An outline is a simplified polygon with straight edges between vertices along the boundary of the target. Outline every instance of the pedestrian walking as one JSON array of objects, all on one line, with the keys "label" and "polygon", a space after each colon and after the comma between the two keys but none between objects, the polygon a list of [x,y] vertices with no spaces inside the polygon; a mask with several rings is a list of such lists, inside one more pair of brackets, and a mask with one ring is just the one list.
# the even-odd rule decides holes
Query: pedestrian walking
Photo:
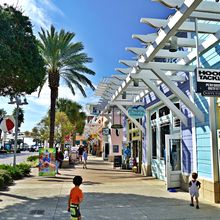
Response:
[{"label": "pedestrian walking", "polygon": [[55,155],[56,161],[56,174],[60,174],[58,169],[61,168],[63,159],[64,159],[63,154],[60,150],[59,151],[57,147],[56,149],[56,157]]},{"label": "pedestrian walking", "polygon": [[198,199],[199,195],[199,190],[201,187],[201,183],[197,180],[198,176],[199,175],[195,172],[193,172],[192,175],[192,179],[189,183],[189,192],[191,197],[191,201],[190,206],[192,206],[193,208],[194,204],[194,198],[195,196],[196,204],[196,209],[199,209],[199,203]]},{"label": "pedestrian walking", "polygon": [[78,151],[79,159],[79,163],[83,162],[82,161],[82,157],[84,149],[82,146],[83,145],[80,145]]},{"label": "pedestrian walking", "polygon": [[59,168],[62,168],[62,163],[64,159],[64,155],[62,151],[60,149],[58,152],[58,158],[60,163],[59,164]]},{"label": "pedestrian walking", "polygon": [[70,212],[71,216],[70,220],[81,220],[80,206],[79,206],[80,204],[83,200],[83,193],[81,189],[79,188],[82,183],[82,177],[80,176],[75,176],[73,179],[73,184],[76,186],[71,189],[69,198],[68,203],[68,211]]},{"label": "pedestrian walking", "polygon": [[82,156],[83,158],[83,170],[84,168],[87,169],[87,160],[88,156],[87,149],[85,149]]}]

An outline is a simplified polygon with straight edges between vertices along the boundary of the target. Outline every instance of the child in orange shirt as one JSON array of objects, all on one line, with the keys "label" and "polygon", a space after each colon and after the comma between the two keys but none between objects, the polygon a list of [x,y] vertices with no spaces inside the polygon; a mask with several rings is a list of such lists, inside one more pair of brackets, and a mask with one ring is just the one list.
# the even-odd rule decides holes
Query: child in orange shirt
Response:
[{"label": "child in orange shirt", "polygon": [[80,176],[75,176],[73,179],[73,184],[76,186],[71,189],[69,198],[68,203],[68,210],[71,214],[71,220],[81,220],[81,216],[79,204],[81,203],[83,199],[83,195],[82,191],[79,187],[82,183],[82,177]]}]

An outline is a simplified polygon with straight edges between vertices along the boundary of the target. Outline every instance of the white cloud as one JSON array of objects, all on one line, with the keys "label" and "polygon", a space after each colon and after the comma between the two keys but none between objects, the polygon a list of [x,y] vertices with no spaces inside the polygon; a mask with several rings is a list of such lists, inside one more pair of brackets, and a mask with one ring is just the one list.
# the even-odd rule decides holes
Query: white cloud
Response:
[{"label": "white cloud", "polygon": [[[64,16],[63,12],[50,0],[0,0],[0,5],[6,3],[23,10],[24,14],[30,17],[32,23],[34,27],[35,32],[39,31],[40,27],[47,28],[51,25],[52,21],[50,17],[50,13],[56,13],[60,15]],[[39,122],[43,116],[45,116],[50,106],[50,90],[47,82],[43,88],[43,89],[39,98],[38,97],[38,92],[35,92],[30,95],[27,95],[27,99],[29,103],[29,105],[21,107],[24,108],[27,119],[22,126],[24,130],[31,130],[35,125],[35,124]],[[78,89],[74,89],[76,93],[74,97],[71,92],[67,86],[60,85],[59,90],[59,98],[66,98],[79,103],[84,107],[86,103],[94,103],[98,102],[98,98],[93,96],[92,90],[85,88],[88,97],[84,98]],[[0,108],[4,108],[8,114],[11,114],[13,109],[17,106],[8,104],[9,97],[0,97]]]},{"label": "white cloud", "polygon": [[1,4],[7,3],[8,5],[12,5],[15,7],[21,8],[25,15],[29,16],[31,20],[34,27],[35,31],[37,31],[41,28],[39,27],[47,28],[52,24],[52,20],[50,18],[49,13],[52,12],[57,13],[61,15],[64,15],[62,11],[50,0],[0,0],[0,4],[3,5]]},{"label": "white cloud", "polygon": [[[68,87],[64,85],[60,85],[59,87],[58,94],[58,98],[64,98],[69,99],[76,102],[81,103],[79,104],[83,105],[88,102],[92,102],[97,100],[96,98],[92,97],[91,90],[92,89],[86,89],[86,92],[88,97],[86,98],[84,98],[84,97],[76,87],[75,91],[76,95],[73,95]],[[42,106],[49,106],[50,102],[50,88],[48,87],[48,83],[45,83],[45,84],[41,92],[40,97],[38,97],[38,92],[35,92],[28,96],[27,95],[28,100],[37,105]]]}]

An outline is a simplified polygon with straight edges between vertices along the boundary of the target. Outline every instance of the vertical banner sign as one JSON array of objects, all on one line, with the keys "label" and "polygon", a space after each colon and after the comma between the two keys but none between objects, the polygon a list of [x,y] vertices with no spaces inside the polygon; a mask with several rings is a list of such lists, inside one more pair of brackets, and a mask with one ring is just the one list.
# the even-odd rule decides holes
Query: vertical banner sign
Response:
[{"label": "vertical banner sign", "polygon": [[55,176],[56,172],[55,158],[56,150],[55,148],[40,148],[39,151],[39,176]]},{"label": "vertical banner sign", "polygon": [[195,72],[197,83],[197,87],[196,91],[197,93],[201,93],[202,96],[209,96],[211,97],[220,96],[220,70],[214,69],[210,69],[196,68]]}]

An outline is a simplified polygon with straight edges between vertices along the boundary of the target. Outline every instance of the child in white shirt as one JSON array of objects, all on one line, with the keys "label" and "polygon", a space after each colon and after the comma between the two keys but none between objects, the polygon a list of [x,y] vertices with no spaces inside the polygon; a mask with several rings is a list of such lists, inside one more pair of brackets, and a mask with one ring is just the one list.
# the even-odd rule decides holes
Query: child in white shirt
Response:
[{"label": "child in white shirt", "polygon": [[198,199],[199,195],[199,190],[201,187],[201,183],[197,180],[198,176],[198,174],[194,172],[192,174],[192,179],[189,183],[189,192],[191,197],[191,201],[190,206],[192,206],[193,208],[194,204],[194,198],[195,196],[196,204],[196,209],[199,209],[199,203]]}]

